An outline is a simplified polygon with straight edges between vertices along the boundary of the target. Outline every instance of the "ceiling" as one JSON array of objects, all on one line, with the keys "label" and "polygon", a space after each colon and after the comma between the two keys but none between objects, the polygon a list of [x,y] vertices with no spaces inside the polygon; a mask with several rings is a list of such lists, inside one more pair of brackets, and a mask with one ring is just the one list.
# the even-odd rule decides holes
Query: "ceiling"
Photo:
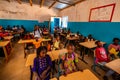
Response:
[{"label": "ceiling", "polygon": [[[73,6],[78,3],[83,2],[81,1],[86,1],[84,0],[17,0],[18,2],[18,3],[22,4],[22,2],[30,3],[31,7],[32,6],[35,4],[40,5],[40,7],[45,6],[49,7],[47,8],[53,8],[51,7],[58,9],[58,10],[62,10],[68,7]],[[6,0],[10,2],[12,0]]]}]

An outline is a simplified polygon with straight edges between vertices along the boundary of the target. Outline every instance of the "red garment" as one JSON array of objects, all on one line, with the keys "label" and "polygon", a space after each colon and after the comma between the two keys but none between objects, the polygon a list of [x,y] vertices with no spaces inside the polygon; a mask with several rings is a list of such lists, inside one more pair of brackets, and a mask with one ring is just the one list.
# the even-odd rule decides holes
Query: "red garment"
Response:
[{"label": "red garment", "polygon": [[104,47],[97,47],[95,51],[96,61],[96,63],[101,62],[108,62],[109,61],[108,56]]}]

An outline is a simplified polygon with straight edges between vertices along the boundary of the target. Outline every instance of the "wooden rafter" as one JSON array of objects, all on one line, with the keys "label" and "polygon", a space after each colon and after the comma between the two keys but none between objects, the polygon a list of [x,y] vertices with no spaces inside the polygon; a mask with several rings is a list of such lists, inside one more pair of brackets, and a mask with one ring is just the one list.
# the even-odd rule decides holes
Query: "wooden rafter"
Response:
[{"label": "wooden rafter", "polygon": [[21,0],[17,0],[19,4],[21,4]]},{"label": "wooden rafter", "polygon": [[74,5],[67,2],[65,2],[58,0],[57,1],[57,2],[69,5],[73,6]]},{"label": "wooden rafter", "polygon": [[10,0],[6,0],[9,2],[10,2]]},{"label": "wooden rafter", "polygon": [[49,9],[54,6],[57,1],[55,0],[49,7]]},{"label": "wooden rafter", "polygon": [[[74,5],[75,5],[84,1],[87,1],[85,0],[81,0],[77,2],[72,5],[73,6]],[[72,7],[70,6],[68,6],[60,10],[61,11],[70,7]]]},{"label": "wooden rafter", "polygon": [[32,0],[29,0],[31,7],[32,5]]},{"label": "wooden rafter", "polygon": [[44,4],[44,1],[46,0],[41,0],[40,5],[41,8]]}]

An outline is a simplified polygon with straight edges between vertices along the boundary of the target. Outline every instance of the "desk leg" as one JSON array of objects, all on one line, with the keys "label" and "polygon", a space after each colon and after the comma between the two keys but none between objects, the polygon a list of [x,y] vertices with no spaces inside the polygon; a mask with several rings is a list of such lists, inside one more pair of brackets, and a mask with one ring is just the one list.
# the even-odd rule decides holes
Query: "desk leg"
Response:
[{"label": "desk leg", "polygon": [[33,76],[32,67],[30,65],[30,80],[32,80]]},{"label": "desk leg", "polygon": [[26,58],[25,46],[25,43],[23,44],[24,48],[24,58]]},{"label": "desk leg", "polygon": [[3,48],[5,56],[6,62],[8,62],[8,56],[7,51],[5,45]]},{"label": "desk leg", "polygon": [[79,51],[82,53],[80,53],[82,57],[83,58],[78,58],[81,60],[85,63],[88,64],[84,59],[85,49],[82,45],[83,49],[83,51]]}]

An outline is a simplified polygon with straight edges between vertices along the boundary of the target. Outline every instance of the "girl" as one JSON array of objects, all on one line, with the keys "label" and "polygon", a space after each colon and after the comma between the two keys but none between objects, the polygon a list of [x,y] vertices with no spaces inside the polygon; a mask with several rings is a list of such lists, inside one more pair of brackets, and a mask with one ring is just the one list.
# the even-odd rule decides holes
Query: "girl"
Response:
[{"label": "girl", "polygon": [[58,36],[57,36],[53,44],[53,48],[54,50],[58,50],[59,48],[60,41],[60,37]]},{"label": "girl", "polygon": [[[114,58],[118,58],[120,49],[119,40],[118,38],[114,38],[113,40],[113,44],[110,44],[108,48],[108,50],[110,54],[111,57]],[[112,50],[113,50],[113,51],[112,52]]]},{"label": "girl", "polygon": [[42,36],[42,32],[37,25],[36,27],[35,25],[34,30],[34,36],[37,35],[38,35],[40,39]]},{"label": "girl", "polygon": [[37,77],[37,79],[35,80],[49,80],[50,78],[50,71],[52,64],[52,62],[49,56],[47,54],[46,56],[47,50],[48,49],[44,46],[42,46],[38,48],[37,51],[37,56],[34,60],[33,71]]},{"label": "girl", "polygon": [[63,66],[62,67],[64,71],[64,75],[67,75],[68,74],[76,71],[79,70],[78,66],[77,62],[78,64],[78,58],[77,54],[75,54],[74,50],[74,46],[71,44],[70,43],[67,47],[68,53],[65,53],[64,57],[63,55],[62,58],[62,62],[63,60],[62,64]]}]

